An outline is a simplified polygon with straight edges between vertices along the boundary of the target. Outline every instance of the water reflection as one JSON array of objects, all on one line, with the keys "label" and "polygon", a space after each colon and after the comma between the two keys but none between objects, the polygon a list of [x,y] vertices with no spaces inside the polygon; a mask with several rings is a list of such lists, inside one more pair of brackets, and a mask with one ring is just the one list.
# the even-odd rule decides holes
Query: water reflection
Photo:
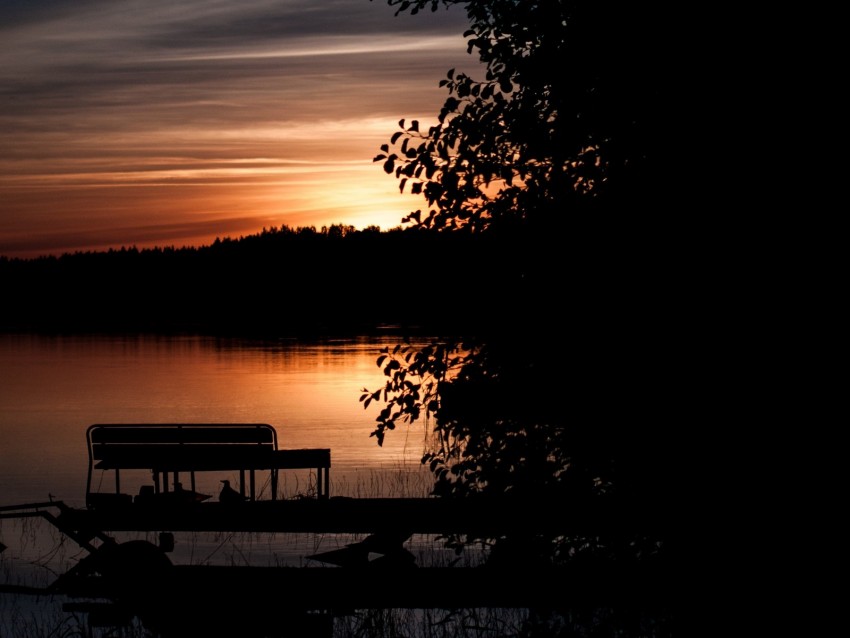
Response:
[{"label": "water reflection", "polygon": [[[383,379],[375,361],[379,348],[396,340],[362,339],[314,342],[257,342],[188,336],[52,336],[0,334],[0,505],[60,500],[74,507],[84,507],[88,461],[85,431],[93,423],[241,422],[270,423],[277,429],[280,448],[328,448],[332,450],[331,494],[362,497],[423,496],[429,489],[429,478],[419,464],[424,436],[400,434],[380,448],[370,436],[375,414],[362,409],[359,398],[362,387],[375,387]],[[171,557],[177,565],[260,567],[304,567],[305,557],[358,542],[358,537],[314,534],[178,533]],[[13,548],[0,555],[1,582],[22,587],[44,587],[85,560],[85,553],[40,519],[15,520],[0,520],[0,534]],[[67,627],[72,618],[60,609],[69,599],[6,594],[0,595],[0,635],[18,626],[23,613],[31,630],[33,617],[43,618],[45,629],[53,626],[47,616],[54,612],[55,627]],[[311,478],[307,472],[282,472],[279,490],[284,497],[308,491]],[[145,534],[122,533],[116,539],[122,543],[151,542]],[[298,617],[289,620],[317,625],[324,634],[327,618]],[[210,487],[199,482],[197,490],[215,490],[226,476],[215,476]],[[430,540],[419,538],[411,547],[428,545]],[[277,613],[274,626],[287,626]],[[265,608],[276,611],[267,599]]]},{"label": "water reflection", "polygon": [[[429,478],[418,463],[424,443],[424,425],[410,433],[395,432],[380,449],[369,435],[376,415],[361,408],[360,389],[380,386],[383,377],[374,362],[379,348],[396,339],[323,342],[248,342],[195,337],[47,337],[28,335],[0,335],[0,505],[56,498],[78,508],[84,505],[87,466],[86,427],[95,423],[251,422],[274,425],[282,448],[328,448],[332,450],[331,494],[356,497],[421,496],[428,492]],[[551,621],[537,612],[555,610],[554,632],[530,635],[670,635],[658,622],[668,622],[667,608],[644,607],[648,579],[601,572],[569,573],[570,581],[523,573],[459,572],[453,555],[439,548],[435,539],[414,535],[390,546],[393,561],[376,561],[369,536],[310,534],[176,533],[167,557],[151,553],[159,538],[139,533],[116,534],[117,543],[148,552],[139,558],[102,556],[108,579],[82,580],[73,585],[108,587],[83,601],[129,604],[125,609],[89,607],[97,619],[121,623],[132,613],[165,635],[214,635],[222,626],[206,610],[220,610],[232,601],[263,619],[255,635],[329,635],[328,617],[306,617],[305,611],[315,611],[315,603],[302,598],[304,592],[336,593],[332,622],[335,635],[421,635],[411,626],[422,620],[426,635],[464,635],[467,627],[499,627],[504,635],[519,635],[519,628]],[[86,560],[88,554],[35,519],[0,524],[0,540],[11,548],[0,554],[0,580],[45,586]],[[68,597],[31,597],[0,593],[0,636],[79,633],[63,609]],[[312,587],[281,587],[280,568],[311,567],[310,563],[338,565],[342,555],[346,566],[292,570],[294,578],[309,579],[322,572],[322,582]],[[623,584],[623,605],[615,609],[579,594]],[[309,479],[285,472],[281,477],[281,493],[296,494]],[[250,618],[233,615],[224,635],[251,635]],[[506,584],[513,586],[523,608],[514,609],[505,598]],[[396,572],[362,572],[360,567],[394,563]],[[199,492],[215,493],[223,476],[215,476],[213,486],[197,485]],[[419,567],[434,564],[454,571],[448,574]],[[292,617],[281,615],[282,606],[294,611]],[[412,555],[417,569],[407,570]],[[438,610],[466,606],[450,613]],[[162,571],[144,571],[159,564]]]},{"label": "water reflection", "polygon": [[[384,379],[374,361],[381,346],[397,342],[395,338],[371,338],[315,342],[282,341],[257,342],[188,336],[167,337],[150,335],[84,336],[0,335],[0,504],[45,500],[50,493],[70,504],[81,504],[85,490],[86,457],[85,430],[92,423],[163,422],[267,422],[278,430],[280,448],[328,448],[332,450],[332,487],[337,494],[362,491],[364,483],[381,490],[385,472],[389,483],[419,484],[419,479],[399,478],[399,471],[418,473],[425,433],[424,426],[389,437],[381,449],[370,436],[376,412],[364,410],[359,402],[360,389],[377,387]],[[281,478],[292,489],[300,489],[307,479],[296,475]]]}]

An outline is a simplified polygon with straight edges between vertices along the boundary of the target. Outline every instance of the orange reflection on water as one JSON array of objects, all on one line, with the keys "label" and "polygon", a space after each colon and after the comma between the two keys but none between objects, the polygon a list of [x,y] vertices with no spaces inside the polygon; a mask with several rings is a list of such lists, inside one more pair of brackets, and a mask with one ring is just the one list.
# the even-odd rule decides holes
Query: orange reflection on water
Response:
[{"label": "orange reflection on water", "polygon": [[[397,340],[363,339],[307,343],[294,341],[248,342],[197,337],[116,336],[100,337],[45,337],[29,335],[1,335],[0,348],[0,504],[45,499],[49,493],[72,504],[84,498],[87,463],[85,429],[93,423],[213,423],[236,422],[268,423],[277,429],[279,448],[331,448],[331,493],[390,490],[400,471],[419,473],[425,433],[424,424],[390,434],[381,448],[370,435],[379,406],[364,410],[359,400],[361,388],[378,389],[385,380],[375,361],[380,347]],[[304,490],[311,477],[291,472],[281,480],[283,489]],[[208,477],[211,485],[199,485],[199,489],[216,489],[221,477]]]}]

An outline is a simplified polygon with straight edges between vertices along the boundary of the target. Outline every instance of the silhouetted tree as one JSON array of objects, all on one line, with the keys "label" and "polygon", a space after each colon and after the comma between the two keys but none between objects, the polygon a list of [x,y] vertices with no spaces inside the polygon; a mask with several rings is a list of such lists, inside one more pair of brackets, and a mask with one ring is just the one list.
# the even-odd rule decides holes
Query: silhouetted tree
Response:
[{"label": "silhouetted tree", "polygon": [[[465,273],[494,248],[472,236],[463,237],[415,228],[397,228],[382,232],[377,226],[358,231],[349,226],[336,224],[322,229],[274,227],[239,238],[220,237],[208,246],[176,248],[172,246],[139,249],[134,246],[98,252],[84,252],[27,259],[0,257],[0,281],[4,281],[4,311],[0,317],[0,330],[36,329],[70,331],[197,331],[250,336],[365,334],[383,325],[432,325],[454,320],[438,308],[424,309],[414,297],[391,304],[377,305],[359,289],[365,281],[378,281],[387,291],[401,290],[407,282],[407,263],[429,260],[433,254],[456,253],[455,266]],[[480,277],[476,277],[479,299],[464,300],[459,293],[467,287],[462,284],[446,303],[452,306],[481,306],[493,287],[483,285]],[[402,265],[393,272],[376,276],[386,264],[397,258]]]},{"label": "silhouetted tree", "polygon": [[[435,494],[448,496],[497,495],[546,499],[554,508],[613,502],[633,508],[657,508],[664,477],[664,424],[679,397],[671,396],[670,317],[662,254],[656,231],[669,221],[668,136],[662,91],[670,81],[663,64],[665,23],[643,5],[553,0],[387,0],[399,12],[460,5],[469,15],[468,50],[477,52],[485,68],[483,81],[451,69],[441,83],[449,93],[433,127],[406,120],[374,159],[399,180],[400,189],[422,194],[430,209],[413,211],[405,220],[430,229],[493,236],[505,246],[497,261],[476,264],[484,272],[502,271],[501,297],[471,334],[438,339],[424,347],[407,343],[382,353],[378,362],[387,378],[384,387],[362,392],[363,404],[382,403],[373,434],[381,445],[387,431],[425,417],[433,425],[434,443],[423,459],[435,474]],[[632,555],[657,548],[656,542],[551,536],[532,539],[495,539],[494,557],[512,544],[521,541],[525,558],[562,561],[582,547],[615,554],[621,541]],[[447,254],[426,273],[427,303],[438,304],[453,275],[440,270],[454,258]],[[481,539],[455,538],[457,546]]]}]

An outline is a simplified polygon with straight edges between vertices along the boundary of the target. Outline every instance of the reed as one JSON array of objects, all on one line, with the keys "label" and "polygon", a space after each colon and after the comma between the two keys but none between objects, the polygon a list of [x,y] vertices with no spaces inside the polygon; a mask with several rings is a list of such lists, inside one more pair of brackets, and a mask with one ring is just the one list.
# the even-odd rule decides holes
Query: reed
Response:
[{"label": "reed", "polygon": [[469,609],[447,610],[415,609],[389,609],[385,610],[360,610],[349,615],[334,619],[334,638],[374,638],[391,636],[395,638],[473,638],[496,637],[503,638],[522,635],[523,628],[528,625],[529,614],[527,610],[511,609]]},{"label": "reed", "polygon": [[[523,636],[533,624],[534,615],[523,609],[357,609],[333,617],[331,635],[322,638],[468,638]],[[175,548],[169,557],[176,564],[213,565],[244,565],[322,567],[321,563],[307,559],[308,555],[339,548],[362,539],[360,534],[298,534],[239,532],[195,533],[175,534]],[[12,582],[44,587],[56,576],[69,568],[85,554],[44,520],[38,519],[6,520],[0,530],[0,538],[10,549],[0,555],[0,576],[7,585]],[[13,595],[0,593],[0,638],[30,638],[76,636],[113,636],[158,638],[135,620],[128,626],[108,629],[88,626],[86,615],[64,612],[61,604],[67,600],[60,596]],[[398,466],[387,471],[343,472],[332,484],[332,494],[363,498],[426,496],[430,488],[430,474]],[[440,539],[427,535],[414,535],[405,545],[415,556],[419,566],[474,566],[482,560],[484,551],[470,550],[459,555],[443,547]],[[310,477],[298,477],[282,483],[281,494],[289,498],[309,497],[316,484]],[[158,535],[150,533],[126,533],[115,537],[120,541],[142,538],[156,544]],[[390,574],[387,587],[392,587]]]}]

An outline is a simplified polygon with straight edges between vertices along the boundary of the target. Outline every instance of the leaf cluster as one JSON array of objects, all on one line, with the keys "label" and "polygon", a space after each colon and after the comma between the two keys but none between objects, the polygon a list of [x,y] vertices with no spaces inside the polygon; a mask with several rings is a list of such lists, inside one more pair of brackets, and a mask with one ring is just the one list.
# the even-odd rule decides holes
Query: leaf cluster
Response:
[{"label": "leaf cluster", "polygon": [[399,12],[462,4],[471,22],[465,35],[469,52],[476,52],[485,67],[485,78],[477,80],[452,68],[439,84],[449,92],[434,126],[423,129],[418,121],[399,121],[399,128],[373,159],[399,180],[399,190],[424,195],[429,212],[416,211],[404,219],[436,228],[483,230],[506,219],[561,215],[587,204],[588,199],[624,198],[635,189],[645,190],[654,181],[650,164],[661,160],[653,149],[659,129],[658,96],[664,80],[653,35],[658,28],[649,9],[615,6],[607,2],[580,2],[561,0],[444,0],[388,1]]},{"label": "leaf cluster", "polygon": [[387,431],[395,430],[397,423],[409,424],[423,417],[427,419],[438,412],[440,407],[440,391],[469,360],[474,358],[475,348],[468,345],[455,342],[437,342],[421,347],[415,347],[406,340],[404,344],[397,344],[391,351],[389,347],[382,348],[377,364],[387,379],[383,387],[373,391],[364,388],[359,399],[367,409],[374,400],[385,404],[376,418],[376,429],[370,434],[382,445]]},{"label": "leaf cluster", "polygon": [[[417,209],[402,221],[433,229],[514,238],[513,250],[520,255],[518,305],[492,317],[472,338],[450,339],[421,349],[406,347],[383,353],[377,362],[387,379],[383,388],[362,393],[363,405],[384,402],[373,434],[381,444],[387,431],[424,417],[433,421],[434,443],[423,459],[434,475],[436,496],[508,495],[521,498],[544,494],[558,503],[650,492],[658,483],[651,452],[653,437],[627,417],[648,394],[635,370],[635,343],[651,342],[655,327],[639,313],[652,298],[636,270],[638,253],[626,242],[610,240],[597,252],[589,245],[566,255],[565,245],[548,241],[553,234],[561,238],[564,218],[620,220],[649,211],[665,185],[662,181],[671,140],[661,97],[672,78],[662,63],[664,23],[650,6],[567,0],[387,0],[401,13],[461,5],[468,15],[467,46],[485,65],[481,80],[452,68],[440,84],[449,92],[433,126],[405,120],[373,159],[399,181],[399,189],[424,196],[427,213]],[[539,537],[541,554],[560,557],[582,546],[601,546],[598,541]],[[569,330],[569,343],[555,342]],[[476,539],[456,539],[459,547]]]}]

